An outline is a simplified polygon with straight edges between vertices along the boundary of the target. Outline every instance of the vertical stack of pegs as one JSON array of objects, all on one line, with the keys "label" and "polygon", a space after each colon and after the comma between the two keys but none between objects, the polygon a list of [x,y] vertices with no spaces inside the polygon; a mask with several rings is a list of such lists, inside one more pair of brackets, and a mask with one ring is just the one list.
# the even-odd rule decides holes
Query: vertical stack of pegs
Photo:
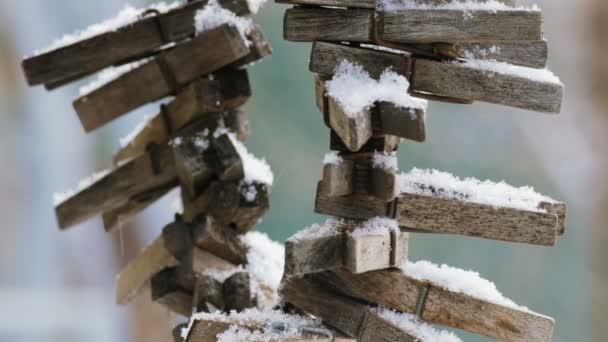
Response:
[{"label": "vertical stack of pegs", "polygon": [[117,302],[124,305],[145,288],[149,288],[153,299],[173,312],[188,317],[195,311],[242,311],[249,308],[274,306],[283,261],[266,261],[266,254],[282,248],[260,233],[250,232],[269,208],[268,192],[274,178],[268,163],[250,154],[242,143],[249,135],[248,115],[242,108],[251,95],[247,66],[271,54],[271,49],[261,30],[249,17],[260,9],[261,2],[241,0],[199,0],[182,3],[157,4],[145,9],[126,8],[114,18],[63,38],[22,61],[28,83],[53,89],[99,72],[97,79],[80,89],[80,95],[73,104],[85,131],[91,132],[143,105],[163,99],[156,115],[147,117],[130,135],[123,139],[112,168],[83,181],[77,189],[56,196],[56,217],[62,230],[99,215],[107,232],[115,230],[175,188],[181,189],[182,208],[162,231],[162,235],[151,243],[121,271],[117,279]]},{"label": "vertical stack of pegs", "polygon": [[515,188],[503,183],[482,182],[471,178],[463,180],[445,172],[415,169],[399,175],[396,151],[402,139],[421,142],[427,138],[425,120],[428,99],[460,105],[479,101],[548,113],[559,113],[564,88],[557,77],[546,69],[548,48],[542,34],[542,13],[537,7],[517,7],[513,1],[357,0],[276,0],[296,6],[287,10],[284,17],[284,39],[298,42],[313,42],[309,70],[314,73],[317,105],[330,132],[330,151],[325,157],[322,180],[318,183],[315,211],[334,217],[322,224],[315,224],[287,240],[285,273],[281,290],[284,302],[315,317],[357,341],[459,341],[452,333],[436,330],[427,323],[447,326],[507,341],[550,341],[553,332],[554,320],[517,305],[498,292],[493,284],[473,272],[408,259],[408,234],[423,233],[453,234],[552,247],[564,232],[565,204],[536,193],[529,187]]}]

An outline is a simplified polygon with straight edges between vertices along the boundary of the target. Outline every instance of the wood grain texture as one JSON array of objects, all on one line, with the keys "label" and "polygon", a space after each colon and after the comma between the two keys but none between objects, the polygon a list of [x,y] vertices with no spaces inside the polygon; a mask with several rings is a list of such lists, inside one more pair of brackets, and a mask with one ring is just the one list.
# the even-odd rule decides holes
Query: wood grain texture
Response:
[{"label": "wood grain texture", "polygon": [[129,301],[142,289],[146,286],[153,275],[166,268],[177,266],[179,262],[165,247],[163,238],[159,237],[150,244],[136,257],[129,262],[117,276],[116,285],[116,300],[118,304],[125,304]]},{"label": "wood grain texture", "polygon": [[371,232],[359,232],[356,234],[346,233],[346,241],[345,258],[344,267],[354,274],[367,272],[373,270],[385,269],[391,267],[391,235],[387,228],[387,231]]},{"label": "wood grain texture", "polygon": [[205,312],[214,312],[217,310],[224,311],[225,307],[223,290],[223,286],[219,281],[208,275],[199,275],[196,282],[194,292],[193,302],[198,312],[204,311]]},{"label": "wood grain texture", "polygon": [[153,191],[145,193],[143,196],[136,196],[128,200],[127,203],[119,207],[103,213],[102,218],[104,228],[106,232],[110,232],[118,228],[120,228],[132,220],[136,215],[144,210],[175,188],[175,184],[171,183],[164,187],[157,188]]},{"label": "wood grain texture", "polygon": [[395,136],[418,142],[422,142],[426,141],[426,114],[425,110],[421,109],[405,108],[396,106],[389,102],[380,102],[375,104],[372,118],[375,134],[382,134]]},{"label": "wood grain texture", "polygon": [[397,201],[396,219],[401,226],[424,231],[480,237],[488,239],[547,246],[552,246],[556,243],[558,220],[557,215],[548,213],[507,208],[467,202],[451,199],[402,193]]},{"label": "wood grain texture", "polygon": [[[397,150],[399,145],[401,142],[401,138],[395,136],[389,135],[383,135],[385,136],[373,137],[363,146],[361,148],[357,153],[370,153],[378,151],[379,152],[393,152]],[[338,135],[331,129],[330,136],[330,142],[329,146],[330,150],[340,152],[340,154],[345,155],[352,153],[344,144]]]},{"label": "wood grain texture", "polygon": [[[45,83],[51,88],[68,83],[112,65],[118,65],[156,53],[159,48],[168,43],[164,38],[160,30],[161,25],[167,39],[171,42],[177,42],[186,38],[193,34],[195,29],[193,23],[196,12],[205,6],[208,1],[193,1],[156,16],[143,17],[133,23],[121,27],[72,44],[25,59],[22,64],[28,83],[32,85]],[[251,13],[246,1],[238,0],[223,0],[219,2],[222,6],[231,10],[239,15],[247,15]]]},{"label": "wood grain texture", "polygon": [[[158,148],[118,167],[88,187],[75,194],[56,206],[55,210],[58,223],[61,229],[69,228],[94,216],[123,206],[136,196],[146,196],[151,193],[156,194],[159,189],[164,189],[177,181],[172,155],[167,146],[159,146]],[[156,165],[159,172],[155,173]]]},{"label": "wood grain texture", "polygon": [[176,268],[172,267],[163,270],[152,277],[150,282],[151,284],[151,297],[153,301],[166,307],[170,311],[189,318],[193,311],[193,298],[191,293],[181,287],[176,281]]},{"label": "wood grain texture", "polygon": [[344,262],[345,250],[345,242],[343,232],[336,231],[331,233],[320,236],[286,241],[285,246],[285,275],[290,276],[311,273],[336,268],[342,266]]},{"label": "wood grain texture", "polygon": [[359,150],[371,137],[373,135],[372,124],[372,117],[370,109],[363,109],[361,112],[353,114],[347,114],[339,103],[332,97],[329,96],[327,98],[329,122],[331,127],[342,140],[344,144],[350,151],[355,152]]},{"label": "wood grain texture", "polygon": [[382,13],[381,38],[387,41],[405,43],[461,42],[472,42],[537,41],[542,40],[542,15],[540,11],[499,11],[479,10],[467,12],[460,10],[435,10],[405,9],[396,11],[389,11]]},{"label": "wood grain texture", "polygon": [[455,51],[458,57],[463,58],[488,59],[526,67],[537,68],[545,68],[547,65],[549,51],[547,40],[540,40],[529,42],[502,42],[480,43],[461,43],[455,44]]},{"label": "wood grain texture", "polygon": [[311,72],[327,76],[333,75],[335,69],[341,61],[346,60],[352,63],[362,65],[372,78],[377,79],[388,68],[397,73],[404,76],[409,77],[411,69],[411,57],[407,54],[398,54],[366,48],[362,48],[343,44],[317,41],[313,44],[310,57],[309,68]]},{"label": "wood grain texture", "polygon": [[235,311],[239,312],[255,306],[255,297],[251,295],[253,289],[249,286],[251,285],[249,272],[237,272],[225,280],[223,284],[223,293],[226,311]]},{"label": "wood grain texture", "polygon": [[317,8],[291,8],[285,12],[283,24],[283,36],[285,40],[292,41],[340,41],[363,42],[369,42],[371,34],[371,24],[374,12],[370,10],[360,9],[345,10],[341,9]]},{"label": "wood grain texture", "polygon": [[[354,8],[359,8],[376,9],[376,1],[372,0],[275,0],[276,3],[283,4],[301,5],[316,6],[337,7]],[[416,0],[415,2],[422,4],[433,5],[439,5],[449,3],[453,1],[447,0]],[[515,0],[498,0],[498,1],[507,5],[513,6],[515,4]]]},{"label": "wood grain texture", "polygon": [[189,84],[177,94],[176,98],[167,105],[166,110],[171,126],[170,132],[161,113],[159,113],[149,120],[143,129],[139,132],[116,153],[114,159],[115,163],[132,158],[144,152],[149,143],[164,144],[177,132],[195,121],[201,121],[197,126],[201,128],[207,128],[213,132],[218,125],[218,121],[223,122],[224,126],[234,129],[242,137],[248,135],[247,131],[243,132],[243,123],[242,112],[233,112],[245,103],[251,95],[251,91],[247,71],[230,68],[225,68],[213,74],[213,77],[202,77]]},{"label": "wood grain texture", "polygon": [[325,164],[323,168],[323,180],[320,184],[320,190],[325,196],[334,197],[348,195],[352,194],[354,191],[354,181],[353,177],[354,165],[354,161],[350,160],[343,160],[338,164]]},{"label": "wood grain texture", "polygon": [[504,105],[534,111],[550,113],[559,113],[561,109],[561,104],[564,90],[564,86],[560,83],[556,82],[538,81],[514,75],[504,74],[477,69],[466,64],[444,63],[427,60],[417,60],[412,78],[412,86],[415,91]]},{"label": "wood grain texture", "polygon": [[386,342],[399,341],[413,342],[418,341],[395,325],[379,316],[376,312],[370,309],[366,304],[328,290],[323,284],[315,281],[308,277],[300,278],[292,277],[283,282],[281,293],[286,302],[323,320],[323,322],[337,329],[360,342],[369,342],[382,341]]},{"label": "wood grain texture", "polygon": [[370,195],[360,194],[356,194],[348,196],[336,197],[327,197],[318,190],[322,187],[318,185],[315,203],[315,213],[322,214],[351,219],[366,220],[375,217],[387,215],[388,209],[387,203]]},{"label": "wood grain texture", "polygon": [[331,288],[340,289],[345,295],[406,313],[415,313],[419,294],[423,287],[428,287],[427,298],[421,318],[428,322],[461,329],[506,341],[550,341],[553,332],[554,320],[549,317],[527,310],[499,305],[461,293],[450,291],[434,283],[424,282],[409,277],[399,269],[370,272],[356,275],[344,270],[321,273],[311,276],[316,280],[325,284]]},{"label": "wood grain texture", "polygon": [[396,195],[396,177],[394,169],[389,171],[381,168],[371,168],[369,178],[369,193],[375,197],[386,202],[389,202],[395,199]]},{"label": "wood grain texture", "polygon": [[164,79],[162,59],[166,62],[178,87],[182,87],[202,75],[210,73],[228,65],[247,55],[249,51],[243,39],[234,27],[227,25],[223,25],[215,29],[205,32],[190,40],[162,53],[163,59],[159,56],[137,68],[106,84],[88,94],[82,96],[74,101],[74,107],[77,112],[85,131],[89,132],[144,104],[157,100],[179,89],[170,89],[174,86]]},{"label": "wood grain texture", "polygon": [[199,247],[217,256],[237,265],[244,264],[246,261],[247,249],[242,243],[235,231],[228,227],[224,227],[219,224],[210,216],[204,216],[193,221],[192,228],[192,234],[195,244]]}]

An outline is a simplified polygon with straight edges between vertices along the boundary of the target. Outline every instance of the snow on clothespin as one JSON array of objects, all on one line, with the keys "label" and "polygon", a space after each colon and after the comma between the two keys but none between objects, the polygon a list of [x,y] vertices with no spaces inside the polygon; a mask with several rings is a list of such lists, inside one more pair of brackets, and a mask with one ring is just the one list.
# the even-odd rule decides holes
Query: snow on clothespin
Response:
[{"label": "snow on clothespin", "polygon": [[[159,49],[170,47],[192,36],[196,31],[194,23],[196,14],[207,5],[208,1],[190,1],[184,4],[175,3],[168,5],[161,3],[142,9],[127,6],[115,17],[89,27],[77,33],[65,35],[50,46],[37,52],[24,60],[23,66],[29,85],[45,84],[47,88],[51,89],[82,78],[106,67],[124,64],[131,61],[156,54]],[[259,6],[249,1],[219,0],[219,5],[239,16],[245,16],[256,12]]]},{"label": "snow on clothespin", "polygon": [[550,341],[555,323],[553,319],[518,305],[501,294],[493,283],[480,277],[478,273],[454,268],[445,265],[439,266],[426,261],[407,262],[398,269],[384,270],[357,274],[353,274],[345,270],[336,270],[307,276],[310,280],[338,290],[350,297],[369,303],[401,312],[413,314],[418,313],[420,318],[427,322],[461,329],[501,340],[514,341]]},{"label": "snow on clothespin", "polygon": [[479,60],[475,59],[445,62],[420,58],[415,58],[408,54],[369,48],[355,47],[342,44],[315,42],[311,54],[310,71],[324,75],[332,75],[337,66],[346,59],[353,64],[359,65],[374,78],[379,77],[386,69],[406,77],[410,82],[410,92],[412,96],[456,103],[469,103],[473,101],[479,101],[547,113],[560,113],[564,87],[559,78],[548,70],[523,67],[490,60]]},{"label": "snow on clothespin", "polygon": [[389,268],[402,264],[407,260],[408,250],[408,234],[400,231],[397,223],[393,220],[382,218],[374,218],[365,222],[344,221],[336,219],[330,219],[322,224],[315,224],[291,237],[286,243],[286,262],[285,273],[288,277],[334,269],[344,267],[354,273],[360,273]]},{"label": "snow on clothespin", "polygon": [[401,227],[419,232],[444,233],[478,237],[489,239],[548,246],[554,245],[558,237],[564,234],[566,205],[534,192],[530,187],[514,188],[504,183],[482,182],[475,179],[462,180],[449,174],[436,171],[414,169],[397,177],[398,197],[392,202],[387,203],[375,198],[358,194],[339,197],[330,197],[321,192],[322,186],[318,188],[315,211],[319,213],[346,218],[364,220],[379,216],[387,216],[395,219]]}]

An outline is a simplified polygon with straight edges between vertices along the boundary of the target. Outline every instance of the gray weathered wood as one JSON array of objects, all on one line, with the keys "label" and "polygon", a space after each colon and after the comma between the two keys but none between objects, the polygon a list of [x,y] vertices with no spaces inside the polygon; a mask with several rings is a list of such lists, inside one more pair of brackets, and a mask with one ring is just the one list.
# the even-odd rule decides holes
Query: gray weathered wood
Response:
[{"label": "gray weathered wood", "polygon": [[[209,148],[210,140],[208,136],[202,136],[202,133],[194,133],[196,134],[174,140],[171,144],[175,163],[175,170],[181,186],[182,191],[186,191],[190,197],[195,197],[204,189],[208,186],[211,181],[215,171],[206,157],[209,153]],[[202,145],[203,140],[207,145]]]},{"label": "gray weathered wood", "polygon": [[[193,1],[159,15],[143,17],[138,21],[75,43],[25,59],[22,64],[29,85],[43,84],[64,84],[90,74],[110,65],[119,65],[135,58],[139,58],[155,53],[157,49],[168,43],[162,36],[159,28],[160,24],[169,41],[174,42],[187,38],[194,33],[194,19],[196,12],[208,3],[204,1]],[[240,15],[247,15],[251,13],[246,1],[231,0],[225,1],[218,1],[222,6],[230,9]]]},{"label": "gray weathered wood", "polygon": [[352,160],[343,159],[339,164],[325,164],[323,168],[323,181],[321,182],[320,191],[322,191],[324,195],[331,197],[342,196],[352,194],[354,191],[354,182],[353,177],[354,165],[354,161]]},{"label": "gray weathered wood", "polygon": [[541,202],[537,208],[542,209],[549,213],[557,215],[558,221],[558,235],[562,236],[565,232],[566,226],[565,227],[566,215],[566,209],[567,207],[565,203],[558,203],[560,202],[555,203]]},{"label": "gray weathered wood", "polygon": [[147,208],[172,190],[176,185],[172,183],[165,187],[161,187],[150,192],[146,193],[142,196],[136,196],[128,200],[128,202],[122,206],[103,213],[102,218],[105,231],[108,232],[112,231],[131,221],[135,215]]},{"label": "gray weathered wood", "polygon": [[541,40],[530,42],[506,42],[484,43],[459,43],[455,44],[455,52],[458,57],[463,58],[488,59],[532,68],[545,68],[547,65],[549,51],[548,50],[548,45],[546,40]]},{"label": "gray weathered wood", "polygon": [[224,227],[219,224],[210,216],[205,216],[195,219],[192,225],[192,234],[195,244],[206,251],[237,265],[246,263],[247,248],[243,244],[234,230],[228,227]]},{"label": "gray weathered wood", "polygon": [[211,154],[210,164],[219,179],[223,181],[239,181],[243,179],[245,175],[244,170],[244,163],[242,159],[230,137],[226,134],[223,134],[218,137],[210,140]]},{"label": "gray weathered wood", "polygon": [[551,113],[559,113],[561,109],[561,104],[564,90],[564,86],[559,82],[535,80],[513,75],[481,70],[466,64],[445,63],[427,60],[417,60],[412,78],[412,86],[415,91],[504,105],[529,110]]},{"label": "gray weathered wood", "polygon": [[202,274],[204,275],[198,275],[194,291],[194,297],[193,302],[198,312],[202,311],[207,312],[214,312],[217,310],[224,311],[225,307],[223,289],[222,284],[217,280],[210,276]]},{"label": "gray weathered wood", "polygon": [[304,238],[287,240],[285,244],[285,275],[289,276],[317,272],[342,266],[344,261],[344,234],[338,230],[324,235]]},{"label": "gray weathered wood", "polygon": [[189,84],[177,94],[176,98],[167,105],[166,110],[171,126],[169,131],[161,112],[154,116],[137,135],[117,152],[114,158],[115,163],[132,158],[144,152],[149,143],[165,144],[175,133],[196,120],[203,120],[202,124],[196,125],[200,127],[206,126],[212,132],[218,125],[218,120],[224,122],[224,126],[235,130],[240,138],[248,135],[248,127],[243,128],[244,113],[234,110],[244,104],[251,95],[251,91],[247,71],[230,68],[226,68],[214,73],[212,77],[202,77]]},{"label": "gray weathered wood", "polygon": [[327,76],[333,75],[335,69],[341,61],[346,60],[352,63],[362,65],[372,78],[377,79],[388,68],[400,75],[408,77],[411,70],[411,58],[409,54],[398,54],[366,48],[362,48],[341,44],[316,41],[313,45],[310,56],[309,69],[311,72]]},{"label": "gray weathered wood", "polygon": [[[124,206],[135,196],[145,196],[149,193],[155,194],[160,189],[164,189],[176,181],[173,157],[167,146],[161,146],[120,166],[91,185],[75,194],[56,206],[55,210],[58,223],[61,229],[66,229],[94,216]],[[158,173],[154,172],[158,166]]]},{"label": "gray weathered wood", "polygon": [[391,206],[394,205],[395,211],[394,216],[401,227],[419,232],[444,233],[478,237],[496,240],[548,246],[554,245],[560,230],[563,231],[563,217],[565,217],[565,206],[556,204],[553,212],[530,211],[503,207],[499,207],[453,199],[405,193],[400,194],[396,201],[387,203],[374,197],[370,197],[359,194],[339,197],[328,197],[317,191],[315,209],[317,213],[353,219],[365,220],[380,216],[391,216]]},{"label": "gray weathered wood", "polygon": [[426,114],[424,110],[420,109],[398,107],[391,103],[387,102],[380,102],[375,104],[372,113],[373,126],[375,134],[386,134],[399,137],[418,142],[424,142],[426,139]]},{"label": "gray weathered wood", "polygon": [[237,272],[225,280],[223,284],[223,293],[225,305],[225,310],[229,312],[233,310],[239,312],[255,306],[254,298],[252,295],[252,290],[250,287],[250,276],[248,272]]},{"label": "gray weathered wood", "polygon": [[150,244],[136,257],[129,262],[121,271],[117,277],[116,282],[116,300],[118,304],[125,304],[133,298],[140,290],[146,286],[153,275],[166,268],[176,266],[180,263],[165,246],[163,238],[159,237]]},{"label": "gray weathered wood", "polygon": [[391,235],[388,229],[387,230],[370,233],[370,232],[346,233],[345,267],[352,273],[361,273],[373,270],[385,269],[391,267]]},{"label": "gray weathered wood", "polygon": [[[275,0],[276,3],[285,4],[301,5],[318,6],[335,7],[356,8],[360,8],[375,9],[377,5],[377,1],[373,0]],[[417,0],[415,1],[421,4],[434,5],[439,5],[449,3],[453,1],[447,0]],[[498,0],[498,1],[507,5],[513,6],[515,4],[515,0]]]},{"label": "gray weathered wood", "polygon": [[555,214],[486,205],[430,196],[402,193],[397,201],[396,218],[400,225],[405,227],[429,232],[444,233],[479,237],[489,239],[538,245],[551,246],[555,244],[557,237],[558,218]]},{"label": "gray weathered wood", "polygon": [[370,175],[371,176],[369,188],[372,195],[386,202],[392,201],[396,196],[396,179],[395,170],[388,171],[384,169],[380,168],[372,168]]},{"label": "gray weathered wood", "polygon": [[416,342],[416,339],[392,323],[382,318],[378,314],[365,304],[329,291],[323,284],[315,282],[308,278],[293,278],[286,279],[282,288],[281,293],[285,301],[304,311],[322,319],[325,323],[362,342],[372,342],[381,341],[386,342],[395,341]]},{"label": "gray weathered wood", "polygon": [[542,40],[542,15],[540,11],[530,11],[512,10],[506,11],[477,10],[473,11],[453,10],[436,10],[406,9],[405,10],[391,11],[382,13],[381,38],[388,41],[406,43],[460,42],[496,42],[513,41],[517,42]]},{"label": "gray weathered wood", "polygon": [[506,341],[550,341],[553,330],[554,322],[552,318],[530,311],[496,304],[458,292],[451,291],[433,283],[419,281],[406,275],[400,270],[395,269],[363,273],[356,275],[344,270],[319,273],[311,277],[331,288],[339,289],[346,295],[371,303],[407,313],[415,313],[419,295],[423,288],[428,289],[426,302],[422,314],[422,319],[431,323],[440,324],[461,329]]},{"label": "gray weathered wood", "polygon": [[[175,86],[182,87],[204,74],[210,73],[228,65],[247,55],[250,51],[236,28],[228,25],[223,25],[215,29],[205,32],[186,42],[178,45],[174,48],[163,53],[152,60],[97,89],[75,100],[74,105],[83,126],[87,132],[91,131],[104,125],[110,121],[146,103],[157,100],[179,89],[171,89]],[[163,75],[163,57],[171,76],[175,81],[175,85],[170,84]]]},{"label": "gray weathered wood", "polygon": [[374,14],[373,10],[359,9],[346,10],[342,9],[314,8],[292,8],[285,11],[283,26],[283,38],[290,41],[338,41],[369,42],[371,38],[371,24]]},{"label": "gray weathered wood", "polygon": [[193,313],[193,298],[191,293],[180,287],[176,280],[176,268],[168,268],[156,274],[151,279],[151,294],[152,300],[164,306],[171,311],[179,314],[188,317]]},{"label": "gray weathered wood", "polygon": [[[382,151],[389,152],[396,151],[398,147],[401,142],[401,138],[395,136],[389,135],[385,135],[378,137],[373,137],[356,153],[369,153],[377,151]],[[330,136],[330,150],[339,152],[342,154],[347,155],[351,152],[344,144],[338,135],[331,129]]]},{"label": "gray weathered wood", "polygon": [[339,103],[332,97],[327,98],[328,109],[327,107],[330,125],[342,140],[349,150],[353,152],[357,151],[370,139],[373,134],[372,125],[372,117],[370,109],[363,109],[360,113],[352,114],[347,114]]},{"label": "gray weathered wood", "polygon": [[175,221],[165,226],[162,231],[162,236],[165,247],[174,256],[179,260],[184,259],[190,252],[194,246],[194,243],[191,231],[191,227],[186,223],[181,220],[178,216]]}]

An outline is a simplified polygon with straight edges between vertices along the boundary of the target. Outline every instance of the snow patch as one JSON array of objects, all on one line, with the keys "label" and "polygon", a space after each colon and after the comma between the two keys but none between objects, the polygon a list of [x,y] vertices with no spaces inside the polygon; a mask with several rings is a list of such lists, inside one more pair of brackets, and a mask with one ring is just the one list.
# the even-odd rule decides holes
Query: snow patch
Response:
[{"label": "snow patch", "polygon": [[538,69],[519,66],[493,60],[471,59],[472,60],[467,60],[463,63],[456,61],[454,63],[467,67],[483,71],[488,73],[488,77],[492,77],[496,74],[501,74],[514,76],[534,81],[545,83],[553,83],[562,84],[560,78],[548,69]]},{"label": "snow patch", "polygon": [[372,311],[376,312],[378,315],[390,322],[421,342],[462,342],[461,339],[451,332],[444,330],[440,330],[436,329],[432,326],[425,323],[412,314],[407,314],[396,312],[386,308],[373,308]]},{"label": "snow patch", "polygon": [[397,221],[392,219],[380,217],[376,217],[364,222],[353,230],[350,235],[354,237],[360,237],[372,235],[386,235],[390,233],[390,231],[398,231],[399,227]]},{"label": "snow patch", "polygon": [[489,205],[495,207],[504,207],[539,212],[547,212],[539,207],[540,202],[557,203],[552,199],[535,192],[531,186],[525,186],[517,188],[509,185],[504,182],[481,181],[472,177],[463,179],[446,172],[442,172],[435,170],[413,168],[409,173],[402,173],[397,176],[397,183],[398,193],[405,193],[459,200],[467,202]]},{"label": "snow patch", "polygon": [[396,106],[404,108],[418,109],[427,110],[428,101],[411,97],[408,93],[410,85],[409,81],[403,76],[397,74],[389,68],[382,73],[379,80],[372,79],[369,74],[361,65],[355,64],[343,59],[336,68],[333,78],[325,83],[329,95],[339,103],[346,114],[352,118],[356,118],[363,110],[368,109],[376,102],[380,101],[384,101],[392,103]]},{"label": "snow patch", "polygon": [[245,268],[250,274],[254,281],[254,285],[253,289],[255,293],[262,291],[259,286],[264,285],[272,290],[275,304],[279,299],[277,292],[283,275],[285,256],[285,250],[283,245],[270,239],[267,234],[253,231],[241,237],[242,242],[248,247],[247,258],[247,264]]},{"label": "snow patch", "polygon": [[313,239],[337,233],[337,229],[344,221],[337,218],[331,218],[320,224],[316,223],[298,232],[289,238],[288,241],[296,242],[301,241]]},{"label": "snow patch", "polygon": [[375,168],[380,168],[389,172],[396,172],[398,169],[398,163],[397,156],[396,152],[375,152],[372,159],[372,166]]},{"label": "snow patch", "polygon": [[413,262],[409,261],[400,267],[404,274],[421,281],[429,281],[450,291],[461,293],[483,300],[500,305],[519,310],[529,311],[528,308],[518,305],[511,300],[505,297],[499,292],[494,283],[485,279],[481,278],[478,272],[464,270],[448,266],[444,264],[440,266],[428,261],[424,261]]},{"label": "snow patch", "polygon": [[489,11],[493,13],[501,11],[516,11],[537,12],[541,10],[537,5],[529,6],[522,6],[512,7],[496,0],[480,1],[474,1],[470,0],[466,1],[456,0],[439,4],[428,3],[418,0],[378,0],[376,4],[377,10],[387,12],[402,10],[449,10],[462,11],[465,19],[469,19],[473,17],[475,11]]},{"label": "snow patch", "polygon": [[202,33],[216,28],[222,25],[227,24],[231,25],[237,29],[245,42],[246,42],[248,47],[252,44],[247,37],[251,32],[254,26],[253,20],[248,17],[239,17],[233,12],[220,6],[217,0],[210,0],[207,5],[197,12],[195,16],[195,26],[197,33]]},{"label": "snow patch", "polygon": [[339,165],[343,162],[343,158],[340,156],[338,151],[331,151],[327,153],[326,153],[323,161],[324,165],[329,165],[327,164],[335,165]]},{"label": "snow patch", "polygon": [[239,141],[234,133],[223,129],[219,134],[227,134],[235,147],[242,160],[245,175],[244,182],[250,184],[257,182],[268,186],[272,186],[274,180],[274,176],[270,166],[265,159],[259,159],[249,152],[243,143]]}]

